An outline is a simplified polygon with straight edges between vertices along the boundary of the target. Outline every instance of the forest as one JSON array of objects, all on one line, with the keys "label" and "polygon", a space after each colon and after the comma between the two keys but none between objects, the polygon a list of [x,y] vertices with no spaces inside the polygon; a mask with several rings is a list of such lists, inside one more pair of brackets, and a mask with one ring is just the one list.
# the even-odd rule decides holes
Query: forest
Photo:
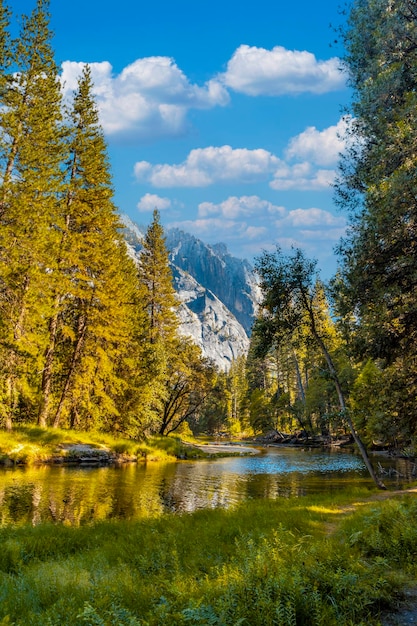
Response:
[{"label": "forest", "polygon": [[[117,497],[106,498],[105,483],[115,480],[117,493],[130,470],[152,477],[155,446],[164,449],[167,471],[195,467],[177,452],[192,436],[221,434],[250,439],[270,433],[312,438],[323,443],[351,437],[377,486],[385,488],[368,459],[370,447],[416,459],[417,447],[416,389],[417,385],[417,206],[417,6],[415,0],[353,0],[337,37],[346,52],[341,60],[352,94],[334,198],[341,211],[349,217],[349,229],[337,248],[338,272],[327,284],[321,280],[316,262],[299,249],[264,251],[254,263],[262,295],[247,357],[236,359],[228,372],[219,371],[190,340],[180,335],[176,299],[162,224],[157,209],[147,228],[139,260],[130,256],[115,201],[109,158],[93,90],[90,68],[85,64],[72,99],[63,98],[60,71],[54,57],[48,0],[35,0],[32,14],[21,17],[18,37],[12,37],[14,18],[5,1],[0,2],[0,463],[4,463],[4,440],[18,457],[23,436],[41,449],[31,468],[5,466],[0,487],[0,626],[248,626],[378,626],[408,622],[416,617],[417,543],[415,487],[381,493],[356,476],[332,483],[319,476],[321,492],[265,490],[262,497],[253,496],[258,474],[242,502],[227,501],[227,489],[201,509],[173,511],[171,496],[157,515],[137,483],[127,480],[130,501],[140,503],[141,516],[130,516]],[[99,443],[144,463],[95,468],[34,465],[64,439],[66,443]],[[90,490],[85,518],[77,503],[81,474]],[[212,488],[214,460],[196,460]],[[165,483],[152,482],[154,499],[172,495]],[[31,471],[51,477],[51,492],[29,476]],[[43,497],[48,518],[36,516]],[[67,472],[69,488],[58,480]],[[99,478],[100,492],[91,488]],[[94,519],[94,507],[103,515]]]},{"label": "forest", "polygon": [[405,456],[415,454],[417,421],[415,406],[417,379],[416,151],[417,15],[413,0],[355,0],[348,14],[346,26],[337,34],[346,52],[342,61],[352,93],[345,153],[341,155],[334,200],[349,219],[348,232],[337,248],[339,269],[328,285],[321,281],[315,260],[308,258],[302,250],[263,252],[254,265],[264,297],[254,324],[249,355],[236,360],[228,373],[218,371],[191,341],[179,334],[175,295],[162,225],[156,209],[147,230],[139,263],[130,258],[113,198],[111,167],[94,97],[90,68],[85,66],[71,101],[63,100],[59,69],[54,58],[48,0],[37,0],[32,14],[23,17],[18,38],[10,36],[11,13],[5,2],[0,1],[0,224],[0,418],[2,428],[9,431],[19,425],[98,431],[138,440],[154,435],[226,432],[233,436],[254,437],[272,430],[333,439],[350,433],[358,446],[400,450]]}]

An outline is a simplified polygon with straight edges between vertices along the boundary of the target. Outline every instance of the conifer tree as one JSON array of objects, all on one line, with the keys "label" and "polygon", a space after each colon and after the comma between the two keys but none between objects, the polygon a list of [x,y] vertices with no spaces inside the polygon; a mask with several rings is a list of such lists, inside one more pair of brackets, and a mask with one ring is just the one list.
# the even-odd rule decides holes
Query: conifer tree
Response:
[{"label": "conifer tree", "polygon": [[147,312],[149,321],[148,338],[151,344],[162,342],[167,348],[175,337],[178,326],[178,320],[176,314],[176,310],[178,306],[173,285],[172,273],[169,264],[168,252],[166,248],[163,228],[160,222],[159,212],[155,209],[153,213],[153,220],[146,233],[140,258],[139,275],[141,281],[146,286],[147,294],[144,307]]},{"label": "conifer tree", "polygon": [[142,361],[142,384],[143,390],[148,390],[147,396],[148,404],[144,406],[144,410],[148,412],[148,429],[158,429],[158,418],[162,414],[164,400],[168,392],[166,384],[169,370],[168,365],[171,359],[176,357],[178,320],[176,312],[178,305],[176,298],[163,229],[160,220],[159,212],[155,210],[153,214],[153,219],[146,232],[140,257],[138,271],[139,281],[144,291],[144,296],[141,304],[142,310],[145,314],[145,324],[140,337]]},{"label": "conifer tree", "polygon": [[[416,253],[417,239],[417,150],[417,17],[415,0],[353,0],[342,38],[345,46],[344,64],[353,93],[352,111],[355,121],[350,139],[351,148],[342,162],[336,197],[343,209],[350,209],[351,224],[347,236],[340,246],[341,272],[335,282],[338,310],[348,337],[352,355],[361,360],[374,359],[386,380],[386,422],[387,444],[408,446],[417,433],[415,404],[417,377]],[[402,423],[396,434],[392,435],[396,421]]]},{"label": "conifer tree", "polygon": [[56,293],[55,310],[51,318],[49,343],[55,362],[55,399],[53,425],[59,427],[64,417],[70,426],[96,427],[117,413],[116,398],[124,383],[118,374],[119,362],[130,340],[133,321],[132,304],[136,283],[135,267],[128,256],[120,231],[120,225],[112,199],[113,191],[105,142],[92,92],[91,71],[86,65],[80,78],[71,114],[66,194],[62,206],[62,228],[57,269],[57,275],[66,289]]},{"label": "conifer tree", "polygon": [[7,14],[2,4],[0,36],[6,45],[2,52],[2,64],[0,122],[1,131],[0,148],[1,185],[0,194],[0,266],[2,329],[1,344],[4,367],[2,371],[2,396],[3,418],[8,429],[18,404],[34,396],[36,372],[42,365],[42,346],[45,335],[45,320],[50,302],[49,260],[51,252],[54,248],[57,234],[55,228],[57,204],[62,184],[63,137],[62,128],[61,94],[57,68],[53,57],[47,0],[37,0],[36,7],[30,16],[24,17],[20,37],[8,48],[5,28]]}]

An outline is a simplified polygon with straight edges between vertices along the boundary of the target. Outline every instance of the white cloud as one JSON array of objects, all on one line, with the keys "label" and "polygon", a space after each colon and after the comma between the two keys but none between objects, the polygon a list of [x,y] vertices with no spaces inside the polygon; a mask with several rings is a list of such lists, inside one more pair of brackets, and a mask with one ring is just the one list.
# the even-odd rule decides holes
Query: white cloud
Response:
[{"label": "white cloud", "polygon": [[334,58],[324,61],[318,61],[313,54],[306,51],[288,50],[281,46],[277,46],[270,50],[241,44],[227,64],[227,71],[223,74],[219,75],[219,79],[228,87],[236,91],[252,96],[266,95],[271,96],[277,96],[285,94],[297,94],[307,92],[318,94],[340,89],[345,86],[345,78],[340,70],[340,59]]},{"label": "white cloud", "polygon": [[[321,208],[300,208],[289,210],[284,207],[277,207],[271,203],[256,196],[242,196],[242,198],[231,197],[219,204],[206,202],[199,205],[199,216],[194,220],[170,222],[169,227],[176,227],[192,233],[209,243],[214,244],[220,241],[225,243],[231,253],[241,258],[245,256],[251,258],[261,255],[263,250],[274,249],[277,243],[287,252],[293,246],[304,249],[308,255],[324,264],[323,268],[329,275],[330,267],[334,267],[333,248],[335,244],[345,232],[346,222],[345,217],[334,215],[329,211]],[[233,206],[239,209],[241,200],[244,207],[249,205],[254,210],[230,211],[229,207]]]},{"label": "white cloud", "polygon": [[336,175],[335,170],[327,169],[317,169],[307,162],[304,162],[292,165],[288,165],[284,163],[275,171],[274,178],[270,183],[270,187],[275,190],[319,190],[328,189],[334,182]]},{"label": "white cloud", "polygon": [[[316,247],[316,251],[324,242],[327,244],[331,242],[335,243],[341,240],[339,239],[344,236],[346,232],[346,225],[338,228],[327,228],[311,230],[300,230],[299,233],[301,237],[304,242],[312,242]],[[315,254],[319,254],[317,251]]]},{"label": "white cloud", "polygon": [[177,228],[182,229],[198,236],[208,236],[212,238],[214,237],[215,242],[223,241],[231,236],[234,237],[236,233],[240,233],[246,228],[246,224],[234,220],[230,220],[219,218],[207,218],[209,219],[186,220],[173,222],[169,224],[169,228]]},{"label": "white cloud", "polygon": [[177,221],[169,224],[169,228],[178,228],[187,231],[212,243],[224,242],[233,247],[234,243],[238,242],[239,247],[248,240],[255,241],[263,240],[269,229],[263,226],[250,225],[244,221],[239,221],[222,217],[215,217],[213,218],[207,218],[192,220]]},{"label": "white cloud", "polygon": [[268,231],[267,227],[248,226],[245,233],[246,237],[251,240],[255,240],[260,238],[261,237],[265,236]]},{"label": "white cloud", "polygon": [[306,130],[291,139],[286,152],[287,159],[299,158],[308,160],[318,165],[323,166],[333,165],[338,161],[340,153],[344,152],[345,146],[345,136],[347,128],[351,122],[350,117],[342,117],[337,124],[320,131],[314,126],[306,128]]},{"label": "white cloud", "polygon": [[203,217],[215,214],[219,214],[226,218],[234,219],[241,216],[258,215],[266,213],[275,214],[285,214],[285,208],[280,206],[275,205],[254,195],[255,196],[243,196],[239,197],[233,196],[218,204],[207,202],[200,203],[198,207],[198,216]]},{"label": "white cloud", "polygon": [[137,180],[149,182],[156,187],[204,187],[216,183],[235,182],[248,183],[267,180],[269,176],[280,164],[280,160],[271,153],[263,149],[234,149],[226,145],[219,147],[209,147],[192,150],[184,162],[177,165],[170,165],[166,164],[152,165],[145,161],[137,162],[134,169]]},{"label": "white cloud", "polygon": [[147,193],[140,200],[137,205],[140,212],[152,211],[156,209],[160,211],[167,209],[171,207],[171,202],[168,198],[157,196],[159,195]]},{"label": "white cloud", "polygon": [[[337,124],[320,131],[314,127],[310,127],[290,140],[285,152],[286,160],[281,159],[272,153],[262,148],[254,149],[239,148],[235,149],[228,145],[217,147],[198,148],[191,151],[183,162],[178,164],[152,164],[146,160],[135,163],[134,172],[136,180],[149,183],[155,187],[205,187],[220,183],[251,183],[268,182],[271,188],[278,191],[295,190],[325,190],[333,185],[337,172],[329,166],[334,164],[345,145],[343,137],[350,119],[342,118]],[[200,212],[212,213],[233,212],[244,213],[252,210],[249,199],[254,196],[242,196],[241,198],[231,197],[220,206],[204,203],[200,204]],[[300,162],[290,162],[302,158]]]},{"label": "white cloud", "polygon": [[[343,228],[346,224],[345,218],[341,216],[339,217],[334,215],[328,211],[318,208],[303,209],[299,208],[294,210],[291,210],[285,218],[285,223],[297,228],[314,227],[322,227],[326,226]],[[277,222],[282,224],[284,222]]]},{"label": "white cloud", "polygon": [[[94,86],[94,92],[100,113],[101,122],[106,133],[110,135],[130,134],[143,138],[176,135],[185,131],[187,114],[190,109],[207,109],[217,106],[225,106],[229,101],[229,96],[225,88],[219,81],[212,79],[201,86],[191,83],[172,58],[155,56],[139,59],[125,67],[120,74],[114,76],[111,64],[107,62],[90,64]],[[62,80],[65,97],[77,87],[77,79],[85,63],[67,61],[62,64]]]}]

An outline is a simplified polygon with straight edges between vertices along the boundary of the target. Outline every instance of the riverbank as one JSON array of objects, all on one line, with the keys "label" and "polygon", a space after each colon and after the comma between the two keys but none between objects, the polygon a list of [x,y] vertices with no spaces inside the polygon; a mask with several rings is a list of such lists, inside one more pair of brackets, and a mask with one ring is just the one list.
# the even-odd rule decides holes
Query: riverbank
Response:
[{"label": "riverbank", "polygon": [[52,464],[101,465],[118,464],[136,462],[176,461],[182,459],[208,458],[209,454],[200,448],[184,442],[178,437],[150,437],[145,441],[140,442],[127,439],[117,438],[101,433],[74,431],[42,428],[22,425],[16,427],[12,432],[0,431],[0,465],[6,466]]},{"label": "riverbank", "polygon": [[361,490],[329,496],[278,499],[274,501],[248,501],[232,510],[204,510],[193,514],[167,515],[135,521],[108,521],[74,528],[63,525],[9,526],[0,528],[0,624],[19,626],[76,626],[102,624],[126,626],[194,626],[206,624],[232,626],[238,624],[290,626],[340,626],[385,624],[385,614],[399,605],[404,589],[412,587],[417,575],[417,529],[415,525],[417,499],[414,494],[400,494],[380,500],[380,495]]},{"label": "riverbank", "polygon": [[87,466],[166,461],[205,459],[214,457],[237,456],[259,453],[259,449],[249,446],[230,443],[203,443],[195,441],[183,441],[180,437],[170,436],[153,436],[142,442],[114,437],[108,434],[43,428],[22,425],[16,427],[12,432],[0,431],[0,466],[55,464],[67,464]]}]

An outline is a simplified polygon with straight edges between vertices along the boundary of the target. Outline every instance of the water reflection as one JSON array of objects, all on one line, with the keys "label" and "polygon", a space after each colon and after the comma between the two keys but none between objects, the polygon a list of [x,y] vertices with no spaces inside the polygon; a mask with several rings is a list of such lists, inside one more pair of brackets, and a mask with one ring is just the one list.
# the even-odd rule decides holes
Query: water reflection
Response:
[{"label": "water reflection", "polygon": [[[133,518],[157,515],[163,512],[189,512],[202,508],[229,507],[245,499],[287,497],[338,490],[352,484],[371,485],[361,458],[353,454],[342,452],[305,451],[286,448],[271,448],[254,457],[237,457],[206,461],[133,465],[116,468],[79,468],[47,467],[0,470],[0,523],[37,524],[43,521],[75,525],[112,518]],[[395,486],[400,487],[411,479],[409,465],[404,461],[389,461],[381,458],[380,463],[393,467],[403,478],[394,480]]]}]

